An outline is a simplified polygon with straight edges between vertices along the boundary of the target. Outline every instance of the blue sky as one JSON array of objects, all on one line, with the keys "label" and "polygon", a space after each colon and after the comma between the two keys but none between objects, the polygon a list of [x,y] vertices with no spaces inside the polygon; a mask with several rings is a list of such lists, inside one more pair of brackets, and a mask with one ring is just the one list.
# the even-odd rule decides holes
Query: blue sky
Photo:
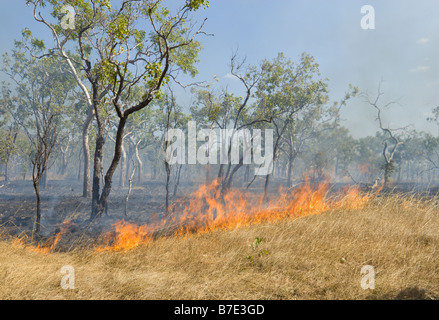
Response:
[{"label": "blue sky", "polygon": [[[434,106],[439,106],[439,0],[387,0],[373,1],[339,0],[210,0],[210,7],[197,13],[197,20],[208,19],[204,29],[215,36],[201,38],[204,48],[201,57],[198,80],[210,80],[214,74],[221,79],[219,85],[227,85],[239,95],[241,88],[239,82],[228,78],[228,65],[232,52],[238,48],[240,56],[246,56],[249,63],[257,63],[265,58],[272,59],[280,52],[296,60],[303,51],[315,56],[323,77],[329,78],[330,95],[333,100],[340,100],[350,83],[371,94],[375,94],[379,82],[383,78],[383,103],[395,99],[399,102],[385,111],[385,123],[395,127],[411,125],[413,129],[437,133],[437,127],[425,121]],[[14,39],[20,38],[21,31],[25,26],[35,30],[36,34],[48,33],[33,21],[32,12],[25,4],[25,0],[1,0],[0,28],[1,53],[11,49]],[[344,125],[348,127],[356,137],[373,134],[377,129],[374,113],[360,98],[355,98],[343,111]],[[360,11],[363,5],[372,5],[375,10],[375,30],[362,30],[359,24],[363,16]],[[190,95],[180,93],[183,104],[190,104]]]}]

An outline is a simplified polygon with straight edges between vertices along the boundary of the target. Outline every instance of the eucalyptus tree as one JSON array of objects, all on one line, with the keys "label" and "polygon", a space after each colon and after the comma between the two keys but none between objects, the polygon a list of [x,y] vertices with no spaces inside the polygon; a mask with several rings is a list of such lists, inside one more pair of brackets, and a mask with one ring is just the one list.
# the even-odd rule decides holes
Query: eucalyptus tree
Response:
[{"label": "eucalyptus tree", "polygon": [[[126,178],[130,176],[132,159],[134,156],[138,168],[137,173],[137,183],[142,183],[143,166],[143,162],[141,159],[140,151],[155,141],[153,135],[158,129],[158,124],[155,123],[154,112],[151,105],[132,115],[127,122],[123,138],[123,143],[121,147],[121,152],[119,184],[121,188],[125,186]],[[110,121],[112,124],[112,131],[109,137],[114,143],[116,142],[115,138],[117,126],[116,121]]]},{"label": "eucalyptus tree", "polygon": [[[294,163],[298,156],[303,152],[306,144],[315,143],[321,145],[317,140],[321,140],[326,136],[330,135],[339,128],[340,113],[339,112],[342,106],[346,104],[347,100],[356,95],[357,89],[351,86],[350,92],[348,92],[340,103],[334,103],[333,105],[319,104],[314,104],[310,105],[306,108],[302,108],[292,115],[291,121],[288,121],[283,134],[279,142],[279,150],[285,154],[287,159],[287,183],[288,187],[292,187],[292,176]],[[325,145],[332,144],[330,139],[325,139]],[[338,144],[332,147],[337,148]],[[332,138],[341,138],[340,136]],[[335,139],[339,142],[342,142],[338,139]]]},{"label": "eucalyptus tree", "polygon": [[383,179],[382,180],[384,187],[388,186],[391,176],[395,169],[394,157],[399,147],[404,143],[401,139],[401,134],[406,131],[406,127],[394,128],[390,128],[389,126],[385,126],[382,115],[383,109],[385,109],[391,105],[396,103],[395,101],[391,101],[382,105],[380,101],[384,93],[382,91],[382,83],[380,82],[375,98],[371,98],[369,94],[365,93],[361,93],[367,103],[376,110],[376,119],[383,136],[382,143],[383,145],[382,154],[384,162],[381,167]]},{"label": "eucalyptus tree", "polygon": [[[327,80],[320,79],[319,66],[313,57],[305,53],[302,54],[298,62],[294,62],[290,59],[285,57],[283,53],[279,53],[277,57],[271,61],[265,60],[263,64],[263,68],[264,72],[261,80],[258,84],[256,92],[258,111],[264,118],[271,117],[275,133],[275,142],[274,140],[272,167],[278,155],[283,137],[289,125],[293,123],[295,115],[301,110],[309,108],[313,106],[321,106],[328,102],[327,87]],[[266,199],[269,182],[271,174],[268,174],[265,179],[264,194],[264,199]]]},{"label": "eucalyptus tree", "polygon": [[[97,127],[94,160],[91,219],[100,215],[106,206],[112,187],[113,175],[121,159],[124,130],[129,116],[144,108],[161,95],[161,86],[172,79],[176,81],[180,72],[194,76],[197,72],[195,66],[201,46],[196,37],[203,33],[204,20],[197,29],[190,19],[192,12],[209,5],[207,0],[188,0],[179,8],[171,11],[161,0],[122,0],[117,8],[112,6],[109,0],[29,0],[34,6],[34,19],[47,26],[55,40],[55,46],[47,52],[61,56],[68,64],[72,73],[85,96],[90,110],[94,111]],[[100,187],[100,178],[103,171],[103,150],[105,142],[106,110],[110,106],[117,116],[116,142],[110,166],[106,172],[102,191]],[[75,12],[75,25],[63,29],[66,6],[72,7]],[[59,19],[59,23],[52,23],[38,11],[45,6],[50,6],[52,16]],[[143,87],[144,94],[133,103],[129,101],[134,87]],[[73,54],[66,49],[71,46]]]},{"label": "eucalyptus tree", "polygon": [[[204,145],[207,159],[212,160],[206,163],[206,180],[208,180],[207,175],[210,170],[210,164],[218,162],[218,148],[221,153],[218,173],[217,177],[220,181],[225,190],[227,184],[229,183],[232,164],[231,157],[232,140],[238,128],[245,127],[244,120],[248,112],[248,108],[242,98],[230,93],[227,89],[223,89],[218,93],[213,90],[200,89],[196,93],[196,99],[195,103],[191,108],[191,112],[197,120],[197,125],[206,127],[212,131],[219,130],[223,133],[218,142],[216,137],[208,136],[209,141]],[[225,134],[227,128],[231,130],[230,134]],[[236,167],[240,167],[239,162]]]},{"label": "eucalyptus tree", "polygon": [[[187,125],[191,119],[190,115],[185,114],[182,110],[182,106],[178,105],[172,89],[168,88],[166,92],[156,104],[157,109],[155,113],[158,130],[161,147],[162,148],[163,160],[166,174],[165,189],[165,212],[167,217],[169,214],[169,203],[170,197],[171,175],[174,167],[176,168],[175,173],[174,190],[173,194],[175,197],[180,179],[181,170],[183,163],[179,163],[173,156],[175,152],[178,152],[174,146],[172,130],[182,130],[187,127]],[[184,141],[185,147],[186,151],[186,141]]]},{"label": "eucalyptus tree", "polygon": [[[233,178],[236,173],[244,164],[245,151],[240,155],[235,164],[232,158],[232,150],[234,145],[238,151],[240,149],[238,131],[245,129],[251,129],[256,126],[262,126],[263,124],[271,121],[271,116],[257,112],[251,100],[255,93],[258,84],[262,78],[263,70],[262,66],[247,65],[245,59],[239,59],[236,53],[233,53],[230,63],[230,74],[239,81],[243,88],[243,96],[238,96],[228,91],[228,88],[224,88],[217,92],[212,89],[204,89],[196,91],[196,100],[191,109],[192,115],[203,124],[208,126],[211,130],[220,129],[222,133],[219,143],[219,148],[221,153],[218,174],[218,178],[221,183],[221,194],[224,194],[230,188]],[[244,144],[243,148],[251,149],[248,144],[253,141],[254,135],[250,137],[243,137]],[[213,141],[209,141],[210,149],[218,149],[218,142]],[[210,169],[208,166],[205,171],[208,173]]]},{"label": "eucalyptus tree", "polygon": [[53,161],[54,148],[58,141],[60,129],[66,119],[65,111],[68,107],[75,81],[73,77],[65,70],[63,61],[55,57],[46,57],[37,59],[26,54],[23,50],[23,42],[18,41],[11,55],[5,54],[3,61],[3,71],[9,75],[15,86],[11,91],[11,99],[10,112],[14,120],[27,137],[30,146],[27,151],[28,156],[32,165],[32,180],[37,200],[36,213],[33,230],[33,234],[38,234],[40,230],[41,206],[40,183]]}]

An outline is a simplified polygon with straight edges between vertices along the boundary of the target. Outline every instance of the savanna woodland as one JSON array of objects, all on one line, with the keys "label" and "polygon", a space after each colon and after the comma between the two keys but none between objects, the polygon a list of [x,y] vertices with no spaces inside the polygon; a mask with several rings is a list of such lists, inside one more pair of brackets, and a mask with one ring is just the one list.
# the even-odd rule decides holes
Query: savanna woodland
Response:
[{"label": "savanna woodland", "polygon": [[[216,51],[217,24],[210,25],[218,0],[19,0],[25,25],[14,40],[2,45],[0,109],[0,299],[437,299],[439,295],[439,138],[436,130],[417,129],[402,117],[400,96],[392,94],[399,83],[379,76],[367,83],[338,82],[338,90],[331,90],[333,81],[325,72],[328,61],[301,47],[301,42],[294,43],[297,55],[284,48],[290,34],[305,32],[300,29],[253,34],[253,28],[243,22],[234,32],[244,39],[275,38],[274,54],[262,58],[256,50],[245,51],[238,42],[228,47],[226,63],[209,60],[223,74],[204,76],[203,50]],[[427,129],[439,124],[438,96],[434,96],[423,119]],[[371,134],[358,135],[345,121],[346,113],[371,127]],[[60,283],[64,265],[75,269],[74,283]],[[378,32],[360,29],[360,5],[354,15],[358,32]],[[254,23],[274,23],[276,17]],[[364,112],[348,112],[359,105]],[[417,45],[425,45],[430,39],[422,38]],[[413,73],[431,70],[419,66]],[[9,24],[2,32],[18,28]],[[257,1],[254,6],[270,6]],[[305,43],[316,41],[310,36]]]}]

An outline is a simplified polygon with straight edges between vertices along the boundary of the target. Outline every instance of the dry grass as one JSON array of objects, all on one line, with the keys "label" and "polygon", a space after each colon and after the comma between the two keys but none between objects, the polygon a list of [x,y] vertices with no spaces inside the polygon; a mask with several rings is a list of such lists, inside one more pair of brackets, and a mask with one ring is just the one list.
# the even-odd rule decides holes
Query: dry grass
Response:
[{"label": "dry grass", "polygon": [[[439,297],[439,204],[434,200],[422,200],[416,197],[393,196],[388,198],[376,198],[363,210],[349,211],[337,210],[318,215],[224,231],[183,238],[160,239],[126,252],[108,252],[98,253],[88,250],[43,255],[12,246],[6,242],[0,242],[0,298],[5,299],[396,299],[434,299]],[[373,265],[376,273],[376,290],[362,290],[360,284],[362,277],[360,270],[365,265]],[[60,270],[63,265],[72,265],[75,269],[76,281],[74,290],[63,290],[60,286],[61,275]],[[256,236],[263,239],[257,250],[269,253],[259,257],[250,247]],[[253,255],[256,259],[249,259],[248,255]]]}]

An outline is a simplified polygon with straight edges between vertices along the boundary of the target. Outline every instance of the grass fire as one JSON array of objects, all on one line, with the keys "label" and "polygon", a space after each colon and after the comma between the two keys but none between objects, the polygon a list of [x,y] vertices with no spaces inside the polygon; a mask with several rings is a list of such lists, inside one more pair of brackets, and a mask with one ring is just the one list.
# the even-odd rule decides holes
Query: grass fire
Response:
[{"label": "grass fire", "polygon": [[[413,31],[397,33],[385,22],[375,23],[375,8],[403,22],[397,25],[406,26],[406,8],[393,13],[391,5],[357,7],[350,0],[330,5],[319,0],[319,10],[297,0],[262,6],[235,1],[189,0],[122,0],[31,0],[4,4],[2,57],[0,73],[0,299],[292,300],[439,299],[439,156],[437,80],[437,43],[429,34],[437,19],[428,15],[412,24]],[[439,4],[426,1],[419,5],[426,12],[438,12]],[[182,303],[178,312],[209,312],[200,306],[184,308]],[[355,11],[364,15],[356,17],[339,13]],[[406,52],[393,58],[388,52]],[[229,47],[239,43],[239,51]]]}]

